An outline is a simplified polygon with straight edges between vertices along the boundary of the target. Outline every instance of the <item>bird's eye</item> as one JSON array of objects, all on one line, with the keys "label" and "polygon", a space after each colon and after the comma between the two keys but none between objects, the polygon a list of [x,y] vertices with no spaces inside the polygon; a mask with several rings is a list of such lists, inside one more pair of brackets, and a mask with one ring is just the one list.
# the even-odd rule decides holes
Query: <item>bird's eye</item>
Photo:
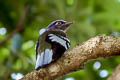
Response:
[{"label": "bird's eye", "polygon": [[63,23],[61,22],[56,22],[55,26],[56,25],[59,25]]}]

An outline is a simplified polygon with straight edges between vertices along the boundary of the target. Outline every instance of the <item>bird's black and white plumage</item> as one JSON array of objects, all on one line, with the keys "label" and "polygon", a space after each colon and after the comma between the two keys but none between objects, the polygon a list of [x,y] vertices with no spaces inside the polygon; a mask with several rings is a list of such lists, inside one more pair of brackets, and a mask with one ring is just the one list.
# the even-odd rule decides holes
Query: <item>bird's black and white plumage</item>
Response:
[{"label": "bird's black and white plumage", "polygon": [[38,40],[37,39],[36,47],[35,51],[36,49],[36,64],[35,69],[38,70],[38,69],[47,65],[54,61],[55,61],[61,57],[64,52],[68,50],[70,46],[70,42],[65,32],[65,31],[72,22],[68,22],[63,20],[57,20],[53,22],[49,25],[48,26],[44,31],[45,32],[42,32]]}]

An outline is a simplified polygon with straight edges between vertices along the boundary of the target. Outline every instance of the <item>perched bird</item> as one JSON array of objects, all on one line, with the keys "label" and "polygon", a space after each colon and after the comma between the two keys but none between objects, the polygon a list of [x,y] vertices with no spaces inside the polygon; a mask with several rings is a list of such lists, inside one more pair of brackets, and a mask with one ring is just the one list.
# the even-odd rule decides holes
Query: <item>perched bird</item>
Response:
[{"label": "perched bird", "polygon": [[66,32],[67,28],[74,22],[69,22],[62,20],[56,20],[49,24],[47,28],[43,30],[43,28],[40,32],[40,36],[38,40],[37,41],[35,51],[36,49],[36,64],[35,69],[38,70],[38,69],[47,65],[54,61],[55,61],[60,58],[65,51],[69,49],[70,46],[70,42],[68,38],[67,37]]}]

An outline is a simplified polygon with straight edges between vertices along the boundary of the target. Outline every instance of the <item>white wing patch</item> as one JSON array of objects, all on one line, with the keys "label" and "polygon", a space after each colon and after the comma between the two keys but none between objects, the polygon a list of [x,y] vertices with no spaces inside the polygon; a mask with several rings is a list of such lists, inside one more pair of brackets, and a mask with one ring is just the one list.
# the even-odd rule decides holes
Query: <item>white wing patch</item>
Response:
[{"label": "white wing patch", "polygon": [[68,38],[61,36],[62,38],[68,41],[67,44],[69,48],[70,46],[70,40]]},{"label": "white wing patch", "polygon": [[48,49],[44,49],[46,50],[40,54],[37,55],[36,54],[37,58],[35,69],[39,69],[38,68],[50,63],[51,61],[52,63],[52,58],[53,54],[52,50]]},{"label": "white wing patch", "polygon": [[[54,43],[54,41],[60,44],[64,47],[65,47],[66,51],[70,46],[70,40],[69,42],[68,38],[61,36],[59,37],[53,34],[49,34],[48,37],[49,35],[49,40],[50,38],[52,42],[53,41]],[[61,38],[60,39],[60,37],[61,37]],[[62,38],[64,39],[61,39]],[[67,43],[67,41],[68,41],[68,42]],[[68,47],[67,48],[67,46],[68,46]]]}]

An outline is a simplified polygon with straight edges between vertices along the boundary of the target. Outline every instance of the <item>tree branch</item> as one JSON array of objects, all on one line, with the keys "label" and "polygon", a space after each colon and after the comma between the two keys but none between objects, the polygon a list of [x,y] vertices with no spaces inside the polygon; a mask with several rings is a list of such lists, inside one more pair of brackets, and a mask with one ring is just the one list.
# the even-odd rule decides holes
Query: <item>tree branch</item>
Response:
[{"label": "tree branch", "polygon": [[115,56],[120,55],[120,38],[112,36],[101,35],[97,35],[99,36],[94,37],[80,45],[76,45],[72,50],[66,52],[60,59],[44,68],[39,69],[38,71],[34,70],[26,75],[22,80],[53,80],[65,75],[69,73],[77,70],[81,68],[88,60],[95,59],[100,57],[104,57]]},{"label": "tree branch", "polygon": [[107,80],[120,80],[120,63],[112,74]]},{"label": "tree branch", "polygon": [[30,6],[29,4],[28,4],[25,9],[24,14],[20,20],[18,24],[15,29],[2,40],[0,41],[0,45],[1,45],[11,38],[14,34],[22,30],[24,28],[23,24],[24,26],[24,22],[27,16]]}]

